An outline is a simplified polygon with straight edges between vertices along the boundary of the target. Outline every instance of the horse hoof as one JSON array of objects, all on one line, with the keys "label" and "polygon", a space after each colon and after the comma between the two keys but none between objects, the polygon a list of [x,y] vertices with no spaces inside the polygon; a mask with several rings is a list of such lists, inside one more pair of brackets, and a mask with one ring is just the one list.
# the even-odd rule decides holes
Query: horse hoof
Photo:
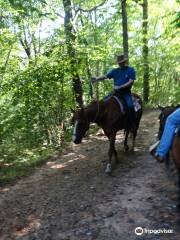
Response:
[{"label": "horse hoof", "polygon": [[108,174],[112,173],[112,168],[111,164],[108,163],[105,170],[105,173]]},{"label": "horse hoof", "polygon": [[120,162],[120,161],[117,157],[115,160],[116,165],[117,164],[121,163]]},{"label": "horse hoof", "polygon": [[179,202],[176,206],[177,211],[180,212],[180,204]]},{"label": "horse hoof", "polygon": [[128,146],[124,146],[124,149],[126,153],[129,149],[129,147]]},{"label": "horse hoof", "polygon": [[112,169],[107,169],[106,168],[105,173],[110,175],[112,173]]}]

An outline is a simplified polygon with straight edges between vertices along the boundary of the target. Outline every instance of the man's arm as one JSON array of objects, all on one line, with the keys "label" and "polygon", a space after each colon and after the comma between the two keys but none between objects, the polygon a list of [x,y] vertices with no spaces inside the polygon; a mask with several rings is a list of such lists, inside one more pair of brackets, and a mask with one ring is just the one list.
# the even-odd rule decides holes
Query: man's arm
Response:
[{"label": "man's arm", "polygon": [[118,90],[127,88],[133,85],[134,81],[135,80],[129,79],[130,80],[126,83],[118,87],[116,86],[115,90]]},{"label": "man's arm", "polygon": [[106,79],[107,77],[105,74],[104,76],[96,77],[92,77],[91,79],[92,83],[101,81]]},{"label": "man's arm", "polygon": [[98,77],[94,77],[91,79],[92,83],[102,81],[106,79],[112,79],[114,76],[114,69],[111,70],[105,75]]}]

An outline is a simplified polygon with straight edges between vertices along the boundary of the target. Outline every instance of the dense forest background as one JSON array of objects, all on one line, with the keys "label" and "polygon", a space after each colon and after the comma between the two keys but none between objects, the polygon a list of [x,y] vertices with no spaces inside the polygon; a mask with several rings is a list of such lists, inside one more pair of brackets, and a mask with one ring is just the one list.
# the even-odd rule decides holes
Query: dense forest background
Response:
[{"label": "dense forest background", "polygon": [[94,98],[99,99],[112,90],[112,81],[104,81],[92,86],[90,77],[104,74],[116,65],[115,56],[123,52],[129,56],[129,64],[135,68],[137,75],[137,79],[132,90],[142,96],[145,106],[176,104],[180,102],[180,84],[178,60],[180,55],[179,42],[180,13],[178,9],[180,0],[57,0],[0,0],[0,93],[0,178],[4,179],[24,174],[24,169],[38,164],[56,148],[61,147],[71,135],[71,110],[88,103]]}]

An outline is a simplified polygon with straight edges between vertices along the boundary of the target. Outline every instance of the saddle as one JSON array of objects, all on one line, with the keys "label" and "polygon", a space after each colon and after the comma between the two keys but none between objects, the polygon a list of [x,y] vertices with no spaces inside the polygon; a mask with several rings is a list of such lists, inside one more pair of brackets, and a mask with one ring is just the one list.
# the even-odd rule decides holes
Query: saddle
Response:
[{"label": "saddle", "polygon": [[[122,94],[117,93],[119,94],[114,94],[112,97],[116,100],[120,107],[120,110],[123,111],[121,112],[125,114],[128,108],[128,106],[125,99],[122,95]],[[135,112],[136,112],[141,109],[141,104],[140,106],[139,98],[134,95],[132,95],[132,98]]]}]

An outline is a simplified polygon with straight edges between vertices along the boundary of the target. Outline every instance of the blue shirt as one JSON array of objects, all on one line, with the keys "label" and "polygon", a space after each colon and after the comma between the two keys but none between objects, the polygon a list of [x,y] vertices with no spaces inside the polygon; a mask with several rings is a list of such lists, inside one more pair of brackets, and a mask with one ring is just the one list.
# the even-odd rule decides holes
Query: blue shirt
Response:
[{"label": "blue shirt", "polygon": [[118,68],[120,67],[116,68],[115,68],[108,72],[106,76],[108,76],[106,77],[110,79],[113,78],[114,80],[114,86],[116,86],[120,87],[122,85],[126,83],[131,79],[131,80],[135,80],[136,79],[135,72],[134,68],[127,66],[128,67]]}]

